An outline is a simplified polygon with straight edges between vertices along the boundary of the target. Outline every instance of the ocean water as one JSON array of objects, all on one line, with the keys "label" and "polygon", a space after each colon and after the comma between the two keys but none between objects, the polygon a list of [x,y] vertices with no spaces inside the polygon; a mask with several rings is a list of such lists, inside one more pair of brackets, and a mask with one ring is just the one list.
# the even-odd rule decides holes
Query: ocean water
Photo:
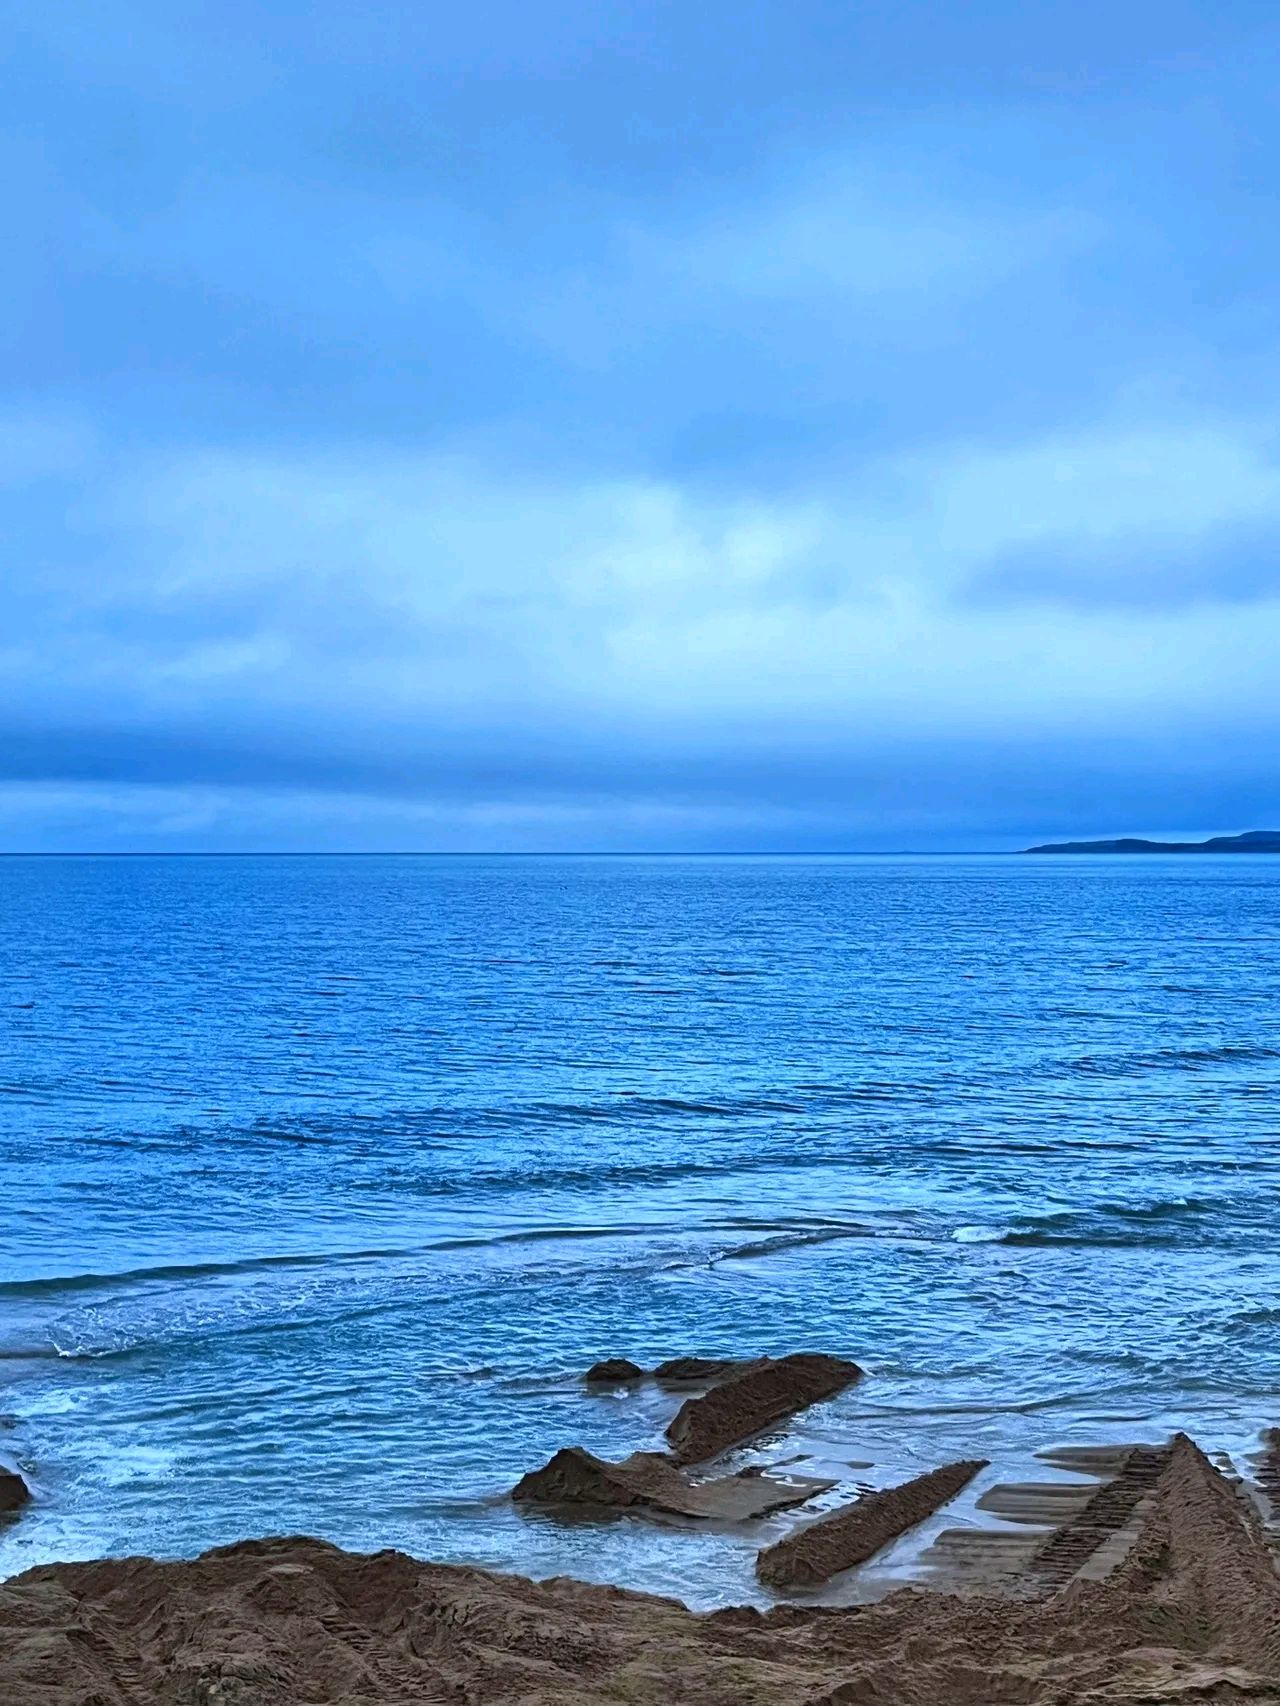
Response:
[{"label": "ocean water", "polygon": [[[1039,1475],[1036,1453],[1061,1444],[1162,1437],[1179,1425],[1244,1466],[1261,1426],[1280,1420],[1280,859],[1252,858],[340,858],[8,859],[0,862],[0,1412],[0,1454],[25,1466],[38,1502],[0,1533],[0,1575],[55,1558],[138,1552],[180,1556],[251,1534],[307,1531],[349,1545],[646,1587],[707,1605],[751,1597],[756,1534],[522,1516],[503,1495],[522,1472],[573,1441],[611,1455],[656,1443],[673,1403],[654,1391],[587,1396],[577,1375],[595,1357],[831,1350],[862,1362],[866,1380],[741,1460],[806,1456],[851,1486],[881,1484],[963,1454],[990,1457],[993,1468],[946,1520],[973,1521],[984,1484]],[[918,1536],[878,1568],[910,1571]]]}]

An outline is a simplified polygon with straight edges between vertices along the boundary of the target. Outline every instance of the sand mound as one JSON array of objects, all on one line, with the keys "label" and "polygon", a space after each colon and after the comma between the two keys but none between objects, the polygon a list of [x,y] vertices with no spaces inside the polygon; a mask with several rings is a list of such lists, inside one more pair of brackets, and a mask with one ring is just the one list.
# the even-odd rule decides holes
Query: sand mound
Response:
[{"label": "sand mound", "polygon": [[638,1452],[619,1463],[602,1459],[578,1446],[558,1450],[544,1467],[523,1476],[511,1495],[519,1502],[553,1506],[606,1507],[726,1521],[747,1520],[799,1505],[835,1484],[829,1481],[772,1475],[750,1470],[704,1482],[689,1482],[663,1453]]},{"label": "sand mound", "polygon": [[800,1529],[759,1554],[756,1567],[759,1579],[772,1586],[814,1586],[867,1560],[894,1539],[911,1529],[955,1497],[987,1463],[979,1459],[945,1465],[897,1486],[865,1495],[850,1504]]},{"label": "sand mound", "polygon": [[763,1359],[743,1372],[714,1386],[707,1394],[686,1400],[666,1431],[678,1462],[687,1464],[705,1461],[748,1439],[795,1412],[836,1394],[861,1377],[861,1368],[849,1361],[821,1354],[801,1353],[777,1359]]},{"label": "sand mound", "polygon": [[872,1606],[836,1611],[738,1609],[699,1617],[671,1601],[563,1580],[538,1584],[473,1570],[420,1563],[394,1551],[356,1557],[314,1540],[251,1541],[178,1564],[139,1559],[39,1568],[0,1586],[0,1699],[8,1706],[620,1706],[1031,1706],[1172,1706],[1172,1702],[1280,1704],[1280,1584],[1254,1515],[1192,1443],[1179,1437],[1151,1493],[1134,1547],[1106,1581],[1078,1580],[1031,1601],[907,1591]]},{"label": "sand mound", "polygon": [[[661,1387],[674,1389],[689,1387],[705,1388],[766,1364],[770,1359],[761,1357],[743,1358],[715,1358],[696,1356],[679,1356],[661,1362],[652,1371],[652,1377]],[[648,1378],[648,1372],[630,1359],[611,1357],[600,1360],[584,1372],[583,1381],[589,1385],[613,1385],[637,1383]]]},{"label": "sand mound", "polygon": [[626,1358],[609,1358],[596,1363],[586,1370],[583,1376],[584,1383],[590,1385],[617,1385],[634,1383],[645,1379],[645,1372],[640,1366]]},{"label": "sand mound", "polygon": [[0,1464],[0,1516],[15,1513],[30,1501],[31,1493],[23,1477]]}]

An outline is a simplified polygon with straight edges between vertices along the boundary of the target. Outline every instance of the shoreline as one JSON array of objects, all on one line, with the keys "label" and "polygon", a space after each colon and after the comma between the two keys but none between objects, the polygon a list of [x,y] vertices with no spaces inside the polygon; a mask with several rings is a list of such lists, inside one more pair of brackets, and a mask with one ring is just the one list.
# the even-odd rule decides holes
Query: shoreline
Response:
[{"label": "shoreline", "polygon": [[[361,1556],[305,1537],[246,1541],[170,1564],[139,1558],[40,1566],[0,1584],[0,1697],[10,1706],[155,1706],[177,1700],[209,1706],[396,1706],[410,1700],[510,1706],[600,1706],[616,1702],[749,1706],[801,1700],[814,1706],[1045,1703],[1280,1700],[1280,1586],[1271,1513],[1225,1476],[1185,1434],[1163,1449],[1158,1471],[1117,1499],[1123,1468],[1097,1484],[1097,1497],[1054,1531],[1052,1568],[1011,1573],[994,1565],[967,1586],[911,1587],[868,1605],[839,1609],[785,1605],[692,1613],[677,1601],[560,1577],[541,1582],[458,1565],[425,1563],[391,1550]],[[1274,1434],[1267,1462],[1280,1466]]]},{"label": "shoreline", "polygon": [[[1004,1444],[992,1436],[992,1423],[1010,1419],[1000,1411],[902,1411],[882,1405],[875,1370],[805,1353],[715,1362],[687,1356],[649,1371],[625,1363],[622,1385],[598,1381],[595,1368],[559,1376],[553,1399],[576,1398],[564,1432],[539,1430],[551,1455],[496,1474],[484,1489],[429,1500],[410,1524],[399,1511],[356,1523],[316,1505],[258,1533],[306,1536],[351,1555],[394,1549],[414,1558],[539,1581],[563,1578],[677,1599],[695,1614],[783,1605],[831,1610],[874,1604],[901,1589],[972,1592],[1025,1571],[1037,1544],[1079,1515],[1098,1491],[1122,1476],[1129,1456],[1159,1457],[1176,1434],[1188,1432],[1266,1518],[1280,1503],[1280,1429],[1240,1417],[1230,1427],[1184,1410],[1122,1421],[1118,1416],[1030,1430]],[[167,1543],[169,1488],[155,1489],[153,1535],[112,1539],[77,1522],[58,1464],[11,1452],[0,1455],[28,1496],[0,1519],[8,1569],[0,1571],[0,1584],[75,1560],[152,1556],[176,1564],[238,1543],[248,1524],[209,1526],[189,1548]],[[718,1440],[710,1460],[683,1464],[670,1438],[679,1415],[710,1399],[720,1403],[720,1418],[736,1412],[724,1390],[794,1364],[834,1364],[838,1381],[852,1380],[847,1407],[820,1402],[807,1414],[813,1391],[793,1391],[772,1418],[739,1411],[736,1441]],[[847,1558],[837,1549],[821,1575],[787,1582],[759,1566],[810,1528],[868,1512],[878,1503],[892,1513],[882,1538]],[[912,1489],[963,1467],[972,1470],[919,1510]],[[694,1379],[665,1377],[677,1363],[703,1363]]]}]

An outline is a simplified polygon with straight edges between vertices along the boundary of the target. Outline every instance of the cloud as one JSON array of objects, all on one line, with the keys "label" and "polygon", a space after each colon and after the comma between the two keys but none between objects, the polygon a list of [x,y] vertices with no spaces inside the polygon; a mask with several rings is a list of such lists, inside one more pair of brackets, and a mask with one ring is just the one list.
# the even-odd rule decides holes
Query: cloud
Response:
[{"label": "cloud", "polygon": [[378,851],[430,849],[444,851],[602,848],[692,846],[704,841],[771,845],[787,815],[712,801],[694,805],[618,797],[569,801],[465,798],[418,799],[332,786],[311,789],[250,785],[104,783],[0,783],[0,840],[8,853],[70,847],[104,852],[201,848],[232,852],[261,849]]},{"label": "cloud", "polygon": [[1280,516],[1254,529],[1226,527],[1200,539],[1170,535],[1101,542],[1060,537],[1032,543],[996,558],[970,581],[963,593],[964,602],[991,609],[1025,606],[1146,611],[1156,616],[1173,608],[1232,603],[1248,605],[1280,599],[1280,520]]},{"label": "cloud", "polygon": [[[1188,794],[1187,771],[1245,776],[1257,743],[1280,732],[1272,684],[1280,624],[1276,583],[1223,573],[1222,543],[1280,521],[1268,430],[1253,421],[1207,417],[1118,424],[1009,449],[966,442],[851,462],[842,480],[818,479],[771,498],[658,478],[556,478],[478,456],[348,445],[319,452],[142,454],[81,433],[79,487],[65,557],[25,580],[0,647],[0,777],[25,790],[72,788],[71,800],[162,842],[176,834],[279,839],[285,819],[327,844],[435,844],[677,844],[822,845],[972,823],[975,798],[992,824],[1027,824],[1028,804],[1110,774],[1130,792],[1154,764],[1171,799]],[[1184,580],[1157,584],[1147,567],[1173,540]],[[1130,595],[1099,594],[1100,565],[1134,583]],[[1025,587],[1009,577],[1021,552],[1040,565]]]},{"label": "cloud", "polygon": [[691,291],[718,300],[823,302],[828,310],[851,315],[919,313],[930,299],[966,296],[1047,262],[1057,262],[1098,245],[1107,234],[1100,218],[1066,207],[982,204],[888,173],[880,162],[809,156],[800,171],[736,206],[705,209],[700,220],[624,229],[622,250],[627,268],[644,288],[664,283],[677,299]]},{"label": "cloud", "polygon": [[580,255],[572,248],[519,280],[518,300],[507,304],[511,318],[576,367],[614,372],[658,351],[715,375],[718,389],[734,388],[733,365],[758,385],[785,385],[787,364],[804,368],[809,384],[834,365],[843,376],[850,351],[865,359],[888,347],[902,353],[946,344],[956,312],[981,313],[985,304],[1082,260],[1110,237],[1105,219],[1068,201],[1052,206],[1021,196],[981,198],[959,186],[931,185],[884,158],[834,151],[777,164],[735,194],[710,196],[702,186],[684,189],[643,220],[627,209],[603,208]]},{"label": "cloud", "polygon": [[80,475],[92,450],[94,434],[77,412],[15,402],[6,408],[0,407],[0,490],[30,489],[59,478]]},{"label": "cloud", "polygon": [[1167,613],[1182,606],[1271,600],[1280,592],[1280,440],[1270,421],[1173,420],[1158,426],[1124,427],[1057,439],[1001,455],[980,454],[957,460],[934,484],[940,538],[951,541],[969,568],[957,584],[958,597],[989,608],[1037,603],[1086,609],[1127,608]]}]

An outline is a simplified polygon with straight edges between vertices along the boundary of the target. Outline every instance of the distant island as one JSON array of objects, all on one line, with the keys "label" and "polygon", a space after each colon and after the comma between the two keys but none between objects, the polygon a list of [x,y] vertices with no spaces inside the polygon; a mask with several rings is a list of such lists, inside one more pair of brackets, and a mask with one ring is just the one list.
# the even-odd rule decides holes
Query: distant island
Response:
[{"label": "distant island", "polygon": [[1280,853],[1280,830],[1259,830],[1232,836],[1218,836],[1199,842],[1166,842],[1137,838],[1126,838],[1038,845],[1024,850],[1029,853],[1052,854],[1064,853],[1077,854],[1248,853]]}]

